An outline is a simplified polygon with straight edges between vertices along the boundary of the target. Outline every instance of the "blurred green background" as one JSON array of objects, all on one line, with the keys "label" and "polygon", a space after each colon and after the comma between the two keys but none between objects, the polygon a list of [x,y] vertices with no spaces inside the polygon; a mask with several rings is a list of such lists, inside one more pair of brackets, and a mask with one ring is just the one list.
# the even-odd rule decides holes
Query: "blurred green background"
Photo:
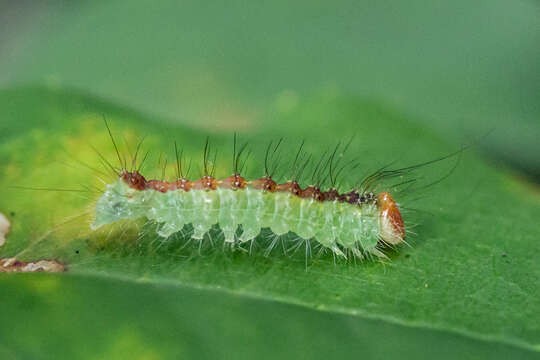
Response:
[{"label": "blurred green background", "polygon": [[[55,193],[28,193],[4,190],[0,194],[0,209],[15,225],[0,258],[17,255],[29,261],[39,257],[56,258],[69,264],[69,274],[0,275],[0,358],[158,359],[163,358],[239,359],[310,358],[471,358],[537,358],[540,347],[540,276],[538,235],[540,163],[540,72],[540,30],[538,2],[500,1],[285,2],[91,1],[0,2],[0,188],[15,184],[65,188],[96,183],[95,175],[77,169],[74,159],[97,163],[86,142],[98,147],[110,160],[114,157],[100,114],[108,116],[116,133],[132,141],[136,135],[149,134],[147,144],[168,152],[173,137],[180,141],[189,156],[199,157],[206,134],[210,134],[217,148],[229,151],[232,131],[256,145],[285,135],[293,142],[306,137],[308,150],[318,151],[356,133],[352,153],[366,159],[366,166],[396,159],[408,164],[443,155],[493,130],[466,155],[453,175],[418,203],[420,223],[412,248],[399,249],[390,263],[336,264],[326,258],[314,261],[306,272],[304,260],[215,251],[201,256],[175,242],[160,245],[145,239],[107,238],[48,231],[61,220],[89,206],[87,198]],[[227,174],[228,152],[220,152],[220,175]],[[86,221],[69,225],[87,232]],[[437,176],[453,165],[442,164]],[[247,166],[254,175],[261,169]]]},{"label": "blurred green background", "polygon": [[540,26],[538,2],[532,1],[384,1],[371,2],[345,1],[330,2],[322,1],[234,1],[201,3],[197,1],[87,1],[3,2],[0,11],[0,88],[22,84],[46,84],[52,87],[74,87],[135,108],[149,114],[213,131],[222,128],[238,130],[270,123],[275,115],[272,111],[288,111],[315,92],[336,92],[373,99],[412,115],[411,119],[459,143],[495,129],[482,145],[490,156],[508,163],[538,180],[540,175]]}]

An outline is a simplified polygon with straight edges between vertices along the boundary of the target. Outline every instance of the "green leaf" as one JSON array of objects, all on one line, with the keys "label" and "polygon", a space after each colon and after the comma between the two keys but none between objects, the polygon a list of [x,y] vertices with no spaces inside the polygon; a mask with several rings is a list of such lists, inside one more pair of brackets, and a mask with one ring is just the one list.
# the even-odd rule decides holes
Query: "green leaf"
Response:
[{"label": "green leaf", "polygon": [[[405,208],[417,208],[423,212],[403,211],[407,221],[418,224],[408,239],[413,245],[392,253],[390,262],[342,263],[324,255],[306,264],[303,254],[289,257],[277,252],[266,258],[260,251],[251,255],[238,251],[189,247],[181,238],[162,243],[150,234],[140,238],[131,226],[113,228],[111,232],[92,233],[89,228],[95,192],[51,191],[103,187],[99,179],[110,180],[91,145],[112,163],[116,156],[101,117],[105,114],[122,149],[128,142],[133,150],[139,136],[146,135],[145,147],[153,150],[146,169],[158,178],[162,172],[157,164],[161,151],[171,158],[173,139],[183,146],[186,156],[194,158],[195,174],[207,132],[167,123],[68,89],[22,88],[0,91],[0,118],[4,120],[0,135],[0,211],[8,216],[14,226],[0,252],[0,258],[16,256],[22,260],[55,259],[67,265],[67,274],[1,275],[1,305],[0,354],[10,357],[152,358],[188,356],[194,358],[325,358],[372,357],[511,358],[538,357],[540,304],[536,298],[540,290],[539,244],[537,220],[540,214],[540,200],[537,192],[479,158],[472,149],[467,151],[450,177],[418,194],[403,194],[398,199]],[[248,174],[261,175],[261,154],[268,139],[285,136],[293,146],[306,137],[309,151],[320,153],[356,132],[351,152],[364,166],[344,176],[352,184],[368,170],[394,160],[404,166],[436,158],[458,149],[461,144],[450,144],[425,129],[414,125],[410,118],[379,103],[328,92],[313,94],[282,113],[270,108],[262,117],[273,120],[234,129],[213,130],[212,145],[219,150],[217,174],[229,175],[232,131],[237,131],[257,150],[248,164]],[[418,176],[436,179],[453,167],[455,159],[422,170]],[[14,186],[50,189],[28,191]],[[284,163],[294,155],[284,153]]]}]

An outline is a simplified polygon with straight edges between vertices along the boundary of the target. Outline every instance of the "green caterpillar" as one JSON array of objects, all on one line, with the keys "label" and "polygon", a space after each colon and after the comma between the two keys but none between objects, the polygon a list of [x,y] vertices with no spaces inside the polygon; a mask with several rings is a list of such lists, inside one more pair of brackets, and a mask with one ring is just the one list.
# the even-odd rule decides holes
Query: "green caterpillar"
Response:
[{"label": "green caterpillar", "polygon": [[[95,230],[103,225],[126,219],[146,218],[159,224],[158,234],[165,238],[183,229],[186,224],[193,224],[193,239],[202,240],[214,225],[218,225],[228,243],[252,241],[259,234],[262,228],[269,228],[277,237],[291,232],[306,240],[313,239],[336,254],[343,256],[345,248],[360,257],[369,254],[379,257],[385,257],[379,248],[384,244],[396,245],[403,242],[405,235],[404,224],[397,204],[386,191],[379,194],[351,192],[340,195],[335,189],[324,191],[312,186],[302,189],[295,180],[278,185],[269,176],[249,182],[238,174],[223,179],[216,179],[209,174],[194,182],[184,178],[171,182],[145,179],[139,172],[123,170],[118,180],[108,186],[97,202],[95,220],[92,226]],[[243,229],[237,238],[239,226]]]}]

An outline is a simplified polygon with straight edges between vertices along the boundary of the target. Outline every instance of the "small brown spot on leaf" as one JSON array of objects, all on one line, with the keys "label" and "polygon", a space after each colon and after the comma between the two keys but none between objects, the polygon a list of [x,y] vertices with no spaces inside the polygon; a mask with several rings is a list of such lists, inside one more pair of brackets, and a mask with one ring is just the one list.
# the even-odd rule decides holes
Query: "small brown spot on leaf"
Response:
[{"label": "small brown spot on leaf", "polygon": [[9,232],[11,227],[11,223],[10,222],[4,214],[0,213],[0,247],[4,245],[6,240],[7,235]]},{"label": "small brown spot on leaf", "polygon": [[19,272],[23,273],[28,272],[61,272],[65,271],[65,265],[62,264],[54,260],[40,260],[33,262],[24,262],[19,260],[15,258],[5,258],[0,260],[0,272],[10,272],[14,273]]}]

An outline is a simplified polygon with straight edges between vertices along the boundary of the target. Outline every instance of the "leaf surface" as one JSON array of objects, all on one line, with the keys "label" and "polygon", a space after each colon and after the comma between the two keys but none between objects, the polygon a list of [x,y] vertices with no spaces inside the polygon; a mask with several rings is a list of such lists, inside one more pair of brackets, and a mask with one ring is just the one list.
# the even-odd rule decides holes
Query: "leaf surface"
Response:
[{"label": "leaf surface", "polygon": [[[95,234],[88,229],[98,188],[111,178],[91,146],[95,147],[109,162],[117,161],[101,117],[105,113],[121,148],[136,145],[139,137],[146,134],[145,147],[153,150],[145,168],[159,178],[162,169],[157,165],[161,153],[171,157],[174,138],[194,160],[194,177],[207,133],[197,129],[176,126],[68,89],[24,88],[0,91],[0,118],[4,120],[0,137],[1,186],[0,209],[12,221],[12,229],[0,253],[1,258],[16,256],[22,260],[55,259],[68,265],[68,273],[53,275],[1,275],[3,324],[0,351],[31,358],[42,348],[52,357],[72,354],[112,358],[131,352],[135,358],[188,355],[200,358],[278,357],[282,354],[324,359],[331,353],[350,358],[354,354],[425,356],[445,349],[447,358],[487,356],[495,358],[537,356],[540,335],[538,294],[540,281],[538,230],[539,194],[478,157],[473,150],[467,151],[449,178],[417,195],[405,194],[399,200],[405,208],[417,208],[423,212],[404,211],[405,218],[417,225],[409,238],[412,245],[390,254],[390,262],[343,263],[326,256],[316,257],[306,265],[304,255],[286,256],[277,251],[266,257],[259,251],[251,255],[218,247],[200,252],[179,238],[163,243],[150,234],[140,237],[130,225]],[[413,123],[408,117],[376,102],[327,94],[315,94],[290,112],[275,116],[272,122],[239,130],[242,138],[249,139],[255,151],[247,165],[247,174],[262,175],[261,156],[268,139],[286,136],[293,145],[306,137],[308,150],[317,154],[356,133],[350,152],[362,162],[362,168],[346,174],[344,182],[354,182],[369,170],[394,160],[406,166],[453,152],[461,144],[451,144]],[[219,152],[217,172],[221,177],[230,173],[231,132],[221,130],[212,135],[212,144]],[[439,177],[453,167],[455,159],[421,171],[420,177]],[[293,155],[289,149],[280,159],[286,164]],[[11,186],[45,188],[49,190],[25,190]],[[175,173],[169,162],[169,177]],[[82,192],[52,190],[89,190]],[[57,335],[44,337],[43,332]]]}]

